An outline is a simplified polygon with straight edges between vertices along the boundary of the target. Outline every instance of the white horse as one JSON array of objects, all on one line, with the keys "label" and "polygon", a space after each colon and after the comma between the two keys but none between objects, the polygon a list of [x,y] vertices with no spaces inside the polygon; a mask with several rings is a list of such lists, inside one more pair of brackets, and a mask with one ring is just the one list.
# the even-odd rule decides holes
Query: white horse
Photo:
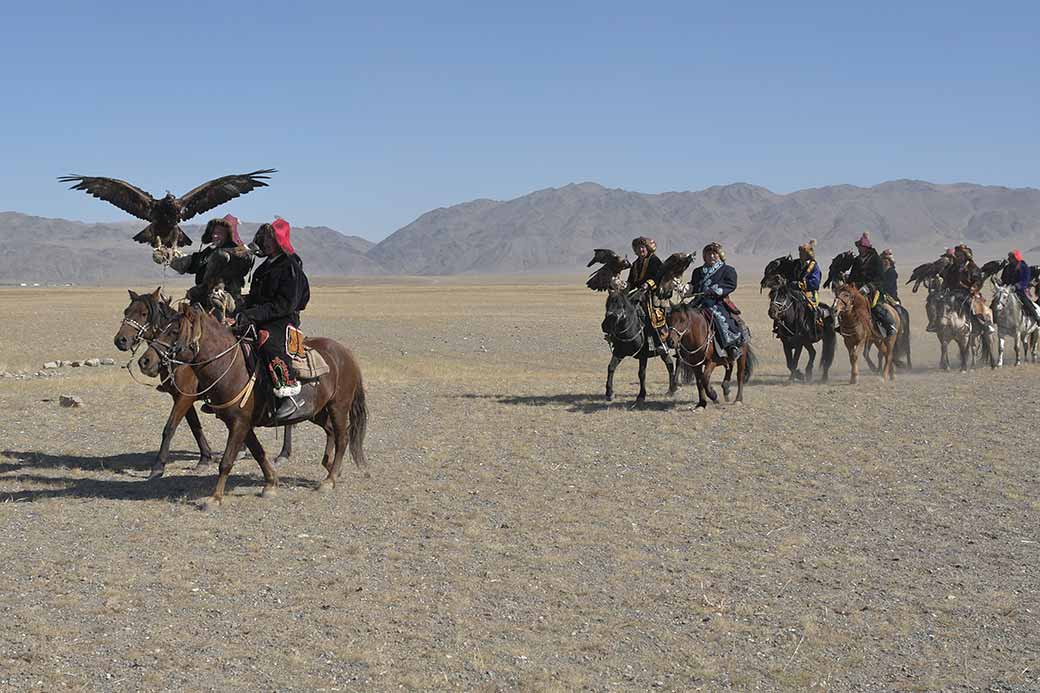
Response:
[{"label": "white horse", "polygon": [[1030,312],[1023,309],[1021,300],[1012,287],[994,282],[994,295],[991,306],[998,332],[998,367],[1002,367],[1004,360],[1004,337],[1012,337],[1015,350],[1015,366],[1021,365],[1023,358],[1031,358],[1033,363],[1037,363],[1037,343],[1040,336],[1040,326]]}]

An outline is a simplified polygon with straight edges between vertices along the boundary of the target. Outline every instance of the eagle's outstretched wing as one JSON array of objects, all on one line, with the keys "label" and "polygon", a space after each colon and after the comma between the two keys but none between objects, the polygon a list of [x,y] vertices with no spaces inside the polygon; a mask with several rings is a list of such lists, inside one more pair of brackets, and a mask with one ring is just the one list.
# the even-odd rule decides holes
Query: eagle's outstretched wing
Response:
[{"label": "eagle's outstretched wing", "polygon": [[685,272],[693,261],[695,257],[694,253],[676,252],[669,256],[663,264],[659,277],[658,284],[662,286],[679,279]]},{"label": "eagle's outstretched wing", "polygon": [[598,291],[605,291],[610,289],[616,278],[620,273],[631,266],[630,262],[608,249],[595,249],[593,258],[586,266],[591,266],[597,263],[603,263],[601,267],[590,275],[586,283],[588,288]]},{"label": "eagle's outstretched wing", "polygon": [[265,187],[269,184],[265,182],[276,169],[263,169],[248,173],[224,176],[207,182],[199,186],[180,197],[178,201],[181,208],[180,220],[185,221],[249,192],[258,187]]},{"label": "eagle's outstretched wing", "polygon": [[59,182],[68,183],[75,183],[69,189],[84,191],[93,196],[113,204],[122,210],[146,221],[151,221],[151,213],[155,201],[151,195],[133,185],[121,180],[103,177],[92,177],[76,175],[58,177]]}]

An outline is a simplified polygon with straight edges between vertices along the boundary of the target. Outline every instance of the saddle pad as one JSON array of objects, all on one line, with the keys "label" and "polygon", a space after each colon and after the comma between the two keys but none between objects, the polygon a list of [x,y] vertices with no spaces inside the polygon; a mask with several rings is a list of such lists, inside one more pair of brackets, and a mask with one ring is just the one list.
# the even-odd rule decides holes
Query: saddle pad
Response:
[{"label": "saddle pad", "polygon": [[292,365],[298,377],[302,380],[315,380],[330,372],[328,364],[317,350],[310,348],[305,348],[305,356],[302,358],[292,354]]}]

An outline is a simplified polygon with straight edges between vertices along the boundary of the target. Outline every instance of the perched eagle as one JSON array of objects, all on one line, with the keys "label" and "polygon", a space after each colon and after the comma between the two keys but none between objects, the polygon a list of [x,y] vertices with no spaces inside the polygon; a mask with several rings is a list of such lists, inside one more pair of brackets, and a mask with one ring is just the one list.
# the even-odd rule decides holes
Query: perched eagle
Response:
[{"label": "perched eagle", "polygon": [[662,287],[670,285],[679,280],[692,263],[696,254],[683,252],[676,252],[671,255],[664,261],[658,280],[658,285]]},{"label": "perched eagle", "polygon": [[61,176],[58,181],[74,184],[69,189],[84,191],[95,197],[106,201],[139,218],[151,222],[148,226],[132,238],[136,241],[150,244],[156,248],[173,248],[192,244],[191,240],[178,226],[179,222],[185,221],[260,187],[266,187],[269,176],[276,169],[263,169],[248,173],[224,176],[202,184],[179,198],[168,192],[165,197],[157,200],[142,190],[124,181],[112,178],[80,176]]},{"label": "perched eagle", "polygon": [[925,263],[914,268],[906,284],[915,283],[911,291],[916,293],[922,283],[926,282],[941,275],[955,260],[949,255],[944,255],[937,260],[929,263]]},{"label": "perched eagle", "polygon": [[586,266],[590,267],[594,264],[600,263],[604,265],[591,274],[586,283],[588,288],[598,291],[606,291],[612,288],[617,284],[620,273],[631,266],[631,262],[608,249],[595,249],[593,257]]},{"label": "perched eagle", "polygon": [[980,269],[983,280],[985,280],[1002,271],[1007,264],[1007,260],[997,261],[999,260],[992,260],[985,263]]}]

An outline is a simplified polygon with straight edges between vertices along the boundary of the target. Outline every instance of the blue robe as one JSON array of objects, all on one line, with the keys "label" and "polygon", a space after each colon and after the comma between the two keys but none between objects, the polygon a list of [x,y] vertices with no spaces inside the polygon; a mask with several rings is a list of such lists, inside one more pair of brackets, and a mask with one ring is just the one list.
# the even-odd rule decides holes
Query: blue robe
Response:
[{"label": "blue robe", "polygon": [[716,338],[723,349],[741,345],[744,339],[744,334],[727,307],[724,300],[737,288],[737,274],[734,268],[721,262],[711,266],[703,265],[695,269],[691,278],[691,283],[695,291],[702,294],[700,305],[710,312],[715,321]]}]

